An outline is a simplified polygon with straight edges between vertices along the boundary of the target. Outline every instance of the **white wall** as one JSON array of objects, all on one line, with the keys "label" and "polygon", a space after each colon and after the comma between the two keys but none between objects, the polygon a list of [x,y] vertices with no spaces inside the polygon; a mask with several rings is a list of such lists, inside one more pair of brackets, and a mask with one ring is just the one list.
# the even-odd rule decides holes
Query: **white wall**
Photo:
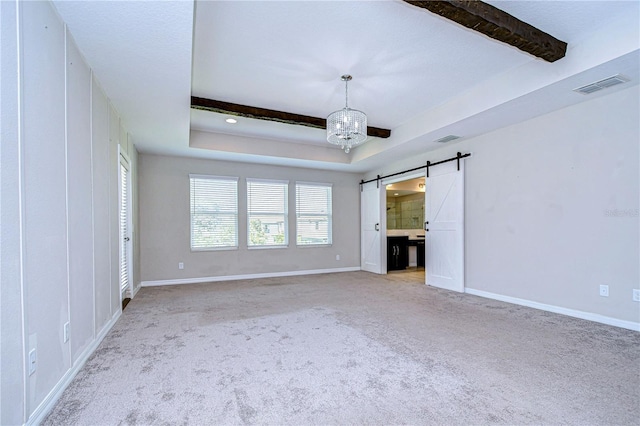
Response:
[{"label": "white wall", "polygon": [[69,315],[67,287],[67,247],[65,129],[65,28],[49,5],[34,2],[21,4],[23,11],[22,32],[23,51],[22,100],[38,99],[38,102],[24,102],[22,106],[23,168],[23,195],[24,275],[27,297],[27,352],[35,348],[40,355],[38,361],[38,373],[30,376],[28,382],[30,407],[39,404],[62,376],[69,365],[69,349],[61,341],[60,332]]},{"label": "white wall", "polygon": [[[316,170],[171,157],[143,154],[140,160],[139,174],[140,186],[141,268],[143,282],[300,271],[352,267],[360,267],[359,230],[359,187],[360,175]],[[231,250],[190,252],[190,216],[189,173],[239,177],[239,250]],[[289,248],[247,249],[246,239],[246,178],[282,179],[289,180]],[[296,181],[333,183],[333,244],[328,247],[295,247],[295,186]],[[184,270],[178,270],[178,262],[184,262]],[[336,261],[336,254],[341,255],[341,261]]]},{"label": "white wall", "polygon": [[[465,231],[465,269],[466,287],[487,296],[515,298],[579,313],[591,313],[590,318],[637,328],[640,321],[640,303],[632,301],[632,288],[640,288],[639,253],[639,88],[633,87],[594,99],[434,151],[369,173],[368,178],[391,173],[447,158],[459,151],[474,154],[466,160]],[[609,284],[610,297],[599,297],[600,284]]]},{"label": "white wall", "polygon": [[[2,200],[1,207],[2,227],[2,361],[0,423],[4,425],[38,422],[113,324],[121,312],[118,283],[117,160],[117,145],[126,133],[120,120],[50,2],[4,2],[0,3],[2,29]],[[37,350],[36,372],[27,374],[27,355],[32,348]],[[134,148],[127,139],[122,147],[134,159],[138,158]],[[70,325],[69,341],[64,341],[63,328],[68,321]]]},{"label": "white wall", "polygon": [[[119,191],[118,187],[119,177],[119,166],[118,147],[120,135],[120,122],[118,114],[111,104],[109,104],[109,110],[108,153],[109,163],[107,164],[109,181],[109,192],[106,198],[109,203],[108,207],[110,224],[119,223],[118,215],[119,211]],[[109,250],[110,248],[110,273],[112,281],[109,287],[110,295],[110,312],[115,312],[120,309],[121,303],[119,272],[119,226],[109,226],[110,233],[107,239],[110,243]],[[118,285],[113,285],[113,281],[117,281]]]},{"label": "white wall", "polygon": [[[93,286],[85,284],[93,281],[94,264],[92,255],[94,242],[92,212],[92,181],[85,178],[92,175],[92,145],[86,142],[91,140],[91,84],[92,79],[91,72],[74,43],[71,37],[67,37],[67,163],[74,166],[68,169],[67,190],[69,218],[69,223],[74,224],[68,228],[69,255],[69,297],[70,305],[80,308],[89,300],[93,300]],[[93,307],[86,307],[89,313],[76,309],[70,310],[70,318],[72,325],[70,342],[72,360],[77,360],[90,344],[94,334],[94,321],[85,321],[87,315],[93,316]]]},{"label": "white wall", "polygon": [[24,344],[24,307],[22,301],[23,288],[21,274],[21,249],[20,172],[19,113],[18,56],[18,44],[16,14],[17,3],[13,2],[0,1],[0,55],[1,59],[0,98],[0,281],[0,424],[7,425],[22,423],[25,406]]},{"label": "white wall", "polygon": [[93,197],[94,244],[93,255],[95,275],[94,279],[95,305],[95,327],[100,330],[111,318],[111,294],[110,290],[116,280],[111,275],[110,267],[112,262],[110,248],[109,173],[108,108],[108,101],[95,79],[92,82],[92,127]]},{"label": "white wall", "polygon": [[132,205],[131,212],[132,220],[131,239],[133,242],[132,259],[133,275],[132,274],[133,295],[135,295],[141,286],[141,272],[140,247],[139,198],[138,171],[139,155],[133,143],[129,139],[127,149],[127,153],[129,157],[131,169],[130,175],[131,179],[131,195]]}]

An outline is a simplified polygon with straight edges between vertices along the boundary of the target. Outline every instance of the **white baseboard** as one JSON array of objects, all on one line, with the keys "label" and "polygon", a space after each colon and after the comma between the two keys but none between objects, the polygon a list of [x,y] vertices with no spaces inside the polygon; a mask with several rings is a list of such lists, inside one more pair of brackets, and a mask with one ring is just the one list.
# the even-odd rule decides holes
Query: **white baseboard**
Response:
[{"label": "white baseboard", "polygon": [[141,286],[146,287],[170,285],[190,284],[201,283],[227,281],[251,279],[281,277],[290,276],[309,275],[331,273],[358,271],[362,269],[359,267],[348,267],[328,269],[324,269],[297,271],[288,271],[282,272],[264,273],[237,275],[206,277],[164,280],[142,281]]},{"label": "white baseboard", "polygon": [[142,286],[141,283],[136,284],[138,285],[133,286],[132,296],[132,300],[138,292]]},{"label": "white baseboard", "polygon": [[640,331],[640,323],[612,318],[598,314],[545,304],[528,300],[488,292],[474,289],[466,288],[465,292],[469,294],[510,303],[528,307],[578,318],[623,328],[635,331]]},{"label": "white baseboard", "polygon": [[64,375],[30,416],[26,424],[28,426],[41,424],[47,415],[48,415],[71,382],[86,363],[89,358],[94,352],[102,341],[118,320],[121,314],[121,310],[118,310],[109,322],[108,321],[91,344],[84,350],[75,363]]}]

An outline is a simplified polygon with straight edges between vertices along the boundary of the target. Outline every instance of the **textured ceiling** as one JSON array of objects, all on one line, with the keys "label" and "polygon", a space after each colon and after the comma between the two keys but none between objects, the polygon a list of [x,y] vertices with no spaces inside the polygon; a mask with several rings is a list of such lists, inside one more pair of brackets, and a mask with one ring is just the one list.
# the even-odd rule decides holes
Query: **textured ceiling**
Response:
[{"label": "textured ceiling", "polygon": [[193,95],[322,117],[344,106],[344,86],[340,79],[341,74],[350,74],[355,78],[349,83],[351,107],[366,111],[371,126],[393,128],[423,111],[443,102],[454,93],[466,90],[484,79],[532,60],[530,56],[487,39],[437,16],[401,2],[197,2],[194,45]]},{"label": "textured ceiling", "polygon": [[[383,163],[442,146],[432,141],[452,133],[469,137],[587,99],[570,89],[623,71],[631,75],[631,84],[638,84],[639,10],[638,1],[488,1],[493,5],[569,44],[566,57],[551,64],[401,1],[284,1],[210,1],[76,2],[54,2],[111,99],[121,114],[137,146],[144,152],[366,172]],[[374,138],[348,155],[325,143],[323,130],[243,118],[234,125],[225,124],[226,115],[188,109],[190,95],[320,117],[342,107],[344,87],[339,78],[344,72],[354,75],[349,87],[350,106],[367,112],[370,126],[392,128],[391,139]]]},{"label": "textured ceiling", "polygon": [[[106,93],[120,114],[135,143],[147,147],[157,146],[171,149],[172,145],[181,143],[184,147],[188,146],[190,112],[193,5],[192,1],[54,1],[59,13],[68,26],[78,45]],[[172,151],[179,152],[177,147]]]}]

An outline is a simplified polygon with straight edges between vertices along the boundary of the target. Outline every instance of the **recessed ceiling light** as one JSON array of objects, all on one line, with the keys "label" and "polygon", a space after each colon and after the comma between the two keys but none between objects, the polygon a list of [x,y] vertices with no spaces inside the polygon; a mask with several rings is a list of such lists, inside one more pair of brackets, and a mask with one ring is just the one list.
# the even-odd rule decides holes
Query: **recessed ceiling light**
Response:
[{"label": "recessed ceiling light", "polygon": [[230,124],[234,124],[237,123],[237,120],[233,118],[227,118],[225,121]]},{"label": "recessed ceiling light", "polygon": [[398,196],[400,194],[398,193],[394,193],[394,196]]}]

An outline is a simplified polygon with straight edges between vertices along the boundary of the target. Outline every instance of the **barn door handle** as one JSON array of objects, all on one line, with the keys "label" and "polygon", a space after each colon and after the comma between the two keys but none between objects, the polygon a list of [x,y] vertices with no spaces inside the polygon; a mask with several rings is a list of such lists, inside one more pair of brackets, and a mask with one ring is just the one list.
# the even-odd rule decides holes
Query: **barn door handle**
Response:
[{"label": "barn door handle", "polygon": [[427,226],[429,223],[430,222],[426,221],[424,223],[423,229],[426,231],[428,231]]},{"label": "barn door handle", "polygon": [[376,223],[375,226],[375,230],[378,231],[379,231],[379,223]]}]

